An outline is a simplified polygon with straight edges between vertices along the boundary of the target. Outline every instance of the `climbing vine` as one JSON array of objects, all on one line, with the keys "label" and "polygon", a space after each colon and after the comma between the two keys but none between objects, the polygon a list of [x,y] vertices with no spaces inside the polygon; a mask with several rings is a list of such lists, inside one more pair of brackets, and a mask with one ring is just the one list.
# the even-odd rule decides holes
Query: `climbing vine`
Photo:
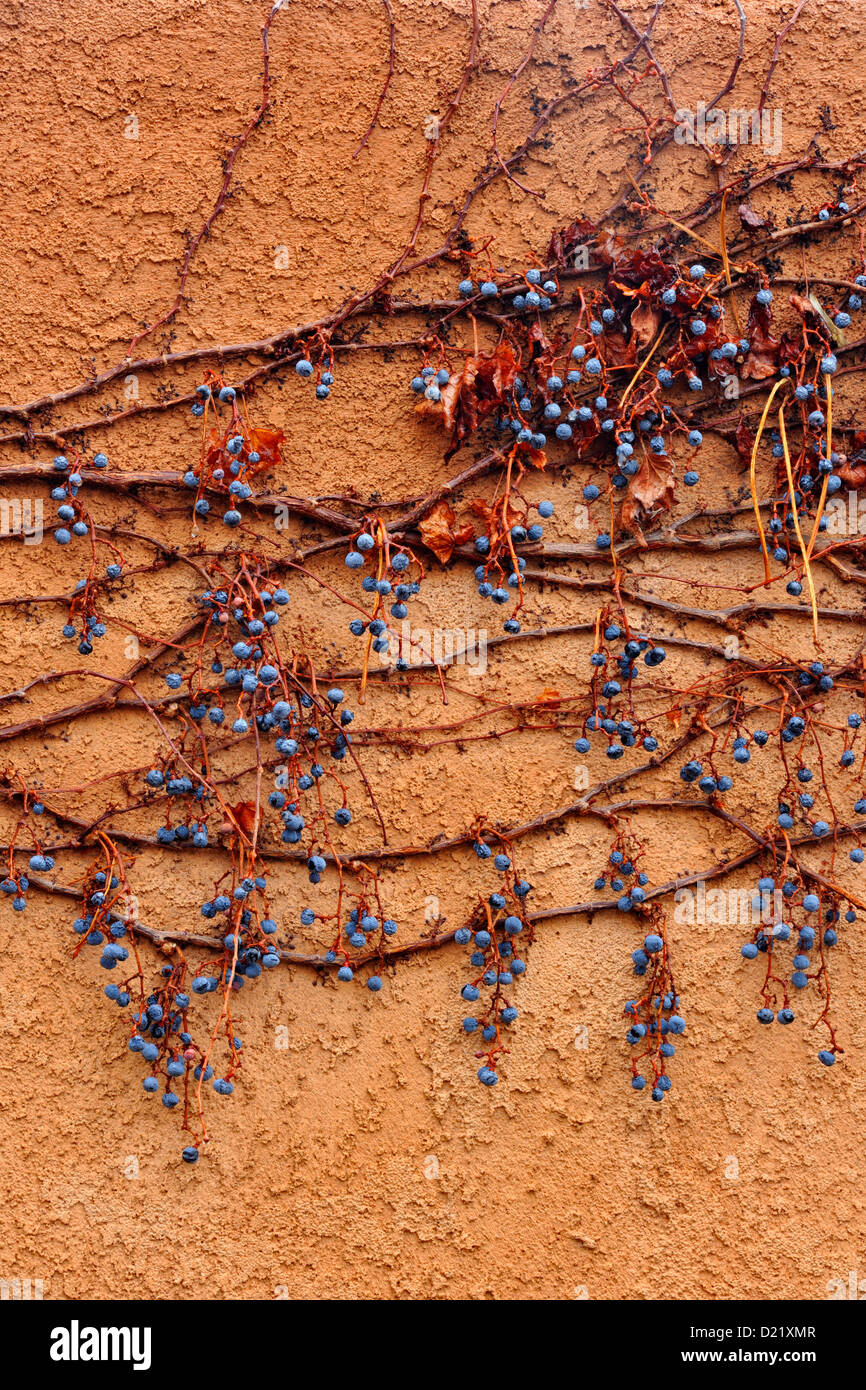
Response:
[{"label": "climbing vine", "polygon": [[[380,993],[404,956],[456,946],[467,966],[454,1021],[484,1087],[506,1080],[533,943],[549,921],[627,913],[634,926],[633,956],[623,964],[623,1072],[659,1103],[676,1083],[676,1040],[688,1031],[669,926],[683,893],[748,870],[752,924],[735,949],[756,967],[756,1022],[815,1029],[817,1058],[828,1068],[845,1054],[831,1008],[831,957],[862,910],[865,643],[834,656],[862,609],[838,607],[826,583],[863,587],[862,541],[849,502],[866,480],[866,442],[851,391],[866,362],[857,326],[866,287],[861,153],[829,161],[817,135],[796,158],[758,163],[734,142],[690,135],[714,186],[692,209],[670,216],[651,177],[661,153],[680,139],[684,121],[653,40],[660,0],[643,27],[613,0],[597,5],[618,20],[627,48],[541,106],[521,143],[505,154],[501,125],[557,4],[547,3],[490,118],[490,139],[442,237],[427,217],[441,149],[481,70],[485,32],[476,0],[469,0],[466,62],[426,142],[416,213],[403,248],[382,272],[319,319],[256,341],[132,355],[179,316],[197,251],[224,212],[237,161],[273,106],[270,41],[280,4],[264,20],[262,99],[226,158],[217,201],[184,253],[173,303],[134,336],[122,361],[84,381],[0,411],[7,423],[0,442],[20,457],[0,469],[3,486],[38,483],[56,508],[49,541],[68,554],[75,578],[68,593],[27,592],[4,602],[19,610],[50,606],[73,660],[2,696],[5,707],[26,701],[31,688],[87,680],[94,692],[80,702],[5,724],[3,786],[9,825],[1,890],[12,912],[31,912],[34,893],[68,897],[72,961],[95,951],[144,1091],[179,1113],[186,1162],[195,1162],[210,1136],[210,1098],[234,1092],[245,1063],[234,1000],[284,965],[311,970],[326,983]],[[284,430],[269,420],[268,382],[312,393],[326,412],[348,356],[384,352],[406,363],[404,414],[440,450],[446,478],[409,497],[294,496]],[[491,740],[500,749],[545,731],[605,774],[524,824],[505,824],[495,808],[457,829],[442,810],[442,832],[427,844],[395,844],[366,757],[377,747],[422,760],[432,741]],[[608,209],[583,208],[525,263],[506,267],[484,225],[484,192],[504,180],[519,199],[540,198],[527,167],[559,115],[603,94],[623,107],[635,147],[623,190]],[[509,701],[455,682],[468,648],[441,650],[413,622],[413,606],[449,569],[491,616],[487,647],[516,662],[527,645],[574,639],[581,654],[577,674],[530,699]],[[81,787],[36,785],[24,775],[15,747],[94,713],[110,717],[123,707],[157,732],[158,757],[102,779],[104,806],[97,818],[80,815]],[[456,927],[434,919],[416,936],[385,905],[382,868],[446,852],[477,856],[489,878]],[[588,865],[585,901],[535,905],[532,848],[545,831],[592,818],[610,839],[603,863]],[[677,879],[654,883],[641,814],[713,818],[742,840],[742,850]],[[143,853],[205,856],[212,885],[197,922],[155,924],[136,890],[135,859]],[[164,412],[185,413],[184,466],[136,471],[111,466],[112,428]],[[749,573],[729,607],[704,607],[655,593],[667,557],[685,551],[704,574],[721,552],[739,552]],[[122,617],[129,588],[169,568],[189,599],[181,629],[140,631]],[[191,387],[55,426],[54,414],[134,373],[141,379],[196,368]],[[399,60],[399,30],[386,0],[387,72],[354,158],[369,160]],[[354,660],[343,667],[316,654],[317,602],[338,607]],[[430,726],[413,712],[414,695],[436,689],[443,710],[457,688],[476,713]],[[808,628],[807,661],[754,634],[778,618]],[[100,642],[118,628],[137,652],[122,676],[100,670]],[[733,94],[747,39],[745,14],[735,0],[731,73],[709,110]],[[756,114],[760,121],[801,2],[775,37]],[[548,591],[575,603],[575,621],[552,627],[538,621],[537,596]],[[388,729],[368,716],[381,688],[404,695],[402,724]],[[190,543],[174,546],[150,521],[182,506]],[[721,456],[738,500],[721,509],[705,499]],[[453,293],[425,298],[423,274],[447,270]],[[838,267],[829,279],[810,267],[810,255],[831,247]],[[346,837],[361,811],[376,840],[360,846]],[[103,514],[106,494],[131,503],[123,519]],[[646,779],[675,772],[676,796]],[[759,763],[763,800],[746,778]],[[720,642],[693,635],[708,623]]]}]

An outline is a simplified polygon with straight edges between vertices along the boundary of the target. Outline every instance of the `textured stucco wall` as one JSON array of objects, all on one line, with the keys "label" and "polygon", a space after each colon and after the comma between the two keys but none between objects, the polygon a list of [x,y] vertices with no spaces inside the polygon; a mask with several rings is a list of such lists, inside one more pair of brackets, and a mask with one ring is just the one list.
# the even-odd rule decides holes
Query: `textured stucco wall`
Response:
[{"label": "textured stucco wall", "polygon": [[[851,930],[834,958],[834,1001],[845,1058],[830,1074],[817,1065],[808,1009],[795,1029],[758,1029],[757,975],[738,959],[740,928],[671,926],[678,982],[689,1029],[676,1058],[674,1091],[662,1107],[631,1093],[621,1005],[630,993],[634,922],[609,914],[543,926],[518,993],[521,1016],[498,1088],[483,1090],[459,1026],[465,954],[455,947],[399,963],[378,998],[286,967],[245,991],[237,1006],[247,1062],[234,1098],[210,1109],[214,1140],[195,1169],[178,1164],[178,1120],[144,1100],[119,1016],[100,996],[105,977],[92,958],[71,961],[70,905],[35,892],[23,919],[0,910],[0,1110],[3,1151],[0,1275],[43,1278],[47,1299],[112,1296],[431,1298],[823,1298],[828,1280],[866,1269],[862,1136],[864,1117],[863,935]],[[43,0],[1,13],[4,272],[0,289],[4,401],[58,389],[118,360],[133,333],[171,303],[186,230],[198,228],[218,189],[220,158],[259,100],[261,2],[250,0]],[[459,77],[468,39],[467,0],[393,0],[398,47],[395,77],[368,149],[352,160],[384,78],[388,28],[375,0],[292,4],[271,29],[274,111],[240,157],[230,201],[192,265],[186,305],[171,329],[174,347],[251,340],[319,316],[396,256],[414,219],[427,120]],[[292,373],[258,392],[255,416],[286,431],[284,486],[311,497],[347,488],[405,497],[454,470],[442,460],[443,438],[413,415],[406,388],[416,357],[362,353],[342,361],[333,400],[318,409]],[[435,746],[414,758],[380,746],[364,762],[398,844],[462,829],[481,813],[512,824],[574,799],[571,738],[551,732]],[[467,228],[478,243],[492,234],[494,263],[513,268],[579,212],[597,213],[618,193],[635,136],[610,127],[634,124],[602,96],[566,110],[526,170],[543,203],[499,182],[475,205]],[[820,139],[833,158],[864,145],[857,49],[864,6],[825,0],[808,6],[784,50],[773,92],[785,118],[785,156],[803,151],[829,95],[836,127]],[[429,223],[441,232],[490,144],[490,113],[543,8],[536,0],[482,0],[481,70],[463,101],[435,171]],[[75,802],[84,816],[106,805],[102,773],[144,764],[158,737],[137,713],[80,719],[2,746],[1,763],[48,787],[82,785]],[[625,46],[615,16],[561,0],[531,66],[505,106],[500,135],[506,149],[529,128],[531,107]],[[736,47],[733,5],[669,3],[656,42],[683,107],[721,87]],[[391,864],[382,875],[388,903],[408,936],[421,932],[430,895],[452,926],[491,879],[468,852]],[[600,821],[570,820],[519,845],[538,907],[585,900],[610,838]],[[143,918],[156,926],[192,925],[218,856],[199,858],[141,852],[134,873]],[[2,694],[79,660],[61,638],[58,608],[0,609]],[[532,699],[547,686],[571,693],[584,678],[587,644],[564,639],[490,657],[489,692],[498,699]],[[699,817],[637,817],[654,883],[743,848],[737,833]],[[180,467],[196,457],[196,434],[183,410],[86,434],[119,468]],[[120,615],[156,637],[178,629],[197,579],[177,567],[132,582]],[[79,573],[67,552],[4,542],[2,596],[63,592]],[[420,610],[430,625],[483,626],[488,619],[462,569],[429,580]],[[324,666],[355,661],[338,608],[296,579],[292,612],[312,623]],[[755,102],[783,6],[748,0],[749,34],[740,92]],[[133,518],[141,531],[189,544],[189,517],[165,494],[158,512],[100,493],[101,518]],[[654,172],[657,201],[674,216],[698,201],[697,161],[671,149]],[[753,559],[736,556],[666,559],[665,574],[722,585],[756,577]],[[595,613],[593,596],[570,589],[534,591],[528,604],[540,622],[577,622]],[[6,723],[90,696],[93,682],[69,680],[0,705]],[[742,497],[740,461],[719,446],[700,499],[718,507]],[[581,471],[526,485],[560,504],[549,535],[566,540]],[[432,684],[412,696],[416,722],[447,724],[477,711],[471,692],[443,707]],[[807,623],[775,623],[754,629],[748,651],[808,651]],[[408,717],[409,701],[376,688],[362,719],[389,727]],[[758,822],[772,788],[756,765],[737,783],[744,808]],[[280,914],[296,923],[305,877],[286,867],[277,877]],[[98,654],[102,671],[126,669],[121,632],[110,632]],[[830,657],[855,649],[860,632],[834,625],[826,638]],[[55,430],[96,413],[87,398],[54,412]],[[419,293],[452,292],[457,267],[418,280]],[[825,602],[859,607],[860,597],[823,576]],[[72,883],[87,859],[58,856],[58,880]],[[376,823],[362,808],[352,844],[373,843]],[[681,683],[703,671],[692,656],[668,662]],[[656,795],[677,795],[675,767],[653,780]],[[188,390],[195,373],[177,372],[157,381]],[[853,243],[827,264],[849,275]],[[789,200],[819,201],[815,179]],[[150,563],[147,547],[129,543],[131,563]],[[11,446],[0,463],[24,462],[27,454]],[[320,572],[341,583],[339,557]],[[98,401],[122,402],[122,383]]]}]

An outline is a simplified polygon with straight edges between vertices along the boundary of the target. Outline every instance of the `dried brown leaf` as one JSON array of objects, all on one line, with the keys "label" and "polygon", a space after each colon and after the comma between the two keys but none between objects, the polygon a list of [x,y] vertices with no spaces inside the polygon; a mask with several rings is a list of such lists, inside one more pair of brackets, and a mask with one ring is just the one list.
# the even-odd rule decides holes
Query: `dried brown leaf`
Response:
[{"label": "dried brown leaf", "polygon": [[425,544],[437,557],[444,564],[449,561],[458,542],[452,529],[456,518],[454,510],[446,501],[442,500],[435,504],[420,523],[419,530]]}]

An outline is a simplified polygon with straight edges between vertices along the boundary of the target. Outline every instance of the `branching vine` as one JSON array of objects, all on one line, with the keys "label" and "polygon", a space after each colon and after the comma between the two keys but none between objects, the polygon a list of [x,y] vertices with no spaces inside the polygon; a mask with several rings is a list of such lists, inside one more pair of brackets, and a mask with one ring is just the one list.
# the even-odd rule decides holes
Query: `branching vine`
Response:
[{"label": "branching vine", "polygon": [[[450,945],[468,948],[462,1025],[485,1087],[505,1076],[522,977],[545,922],[620,912],[634,922],[633,997],[623,1005],[633,1087],[663,1100],[688,1005],[678,992],[672,922],[698,885],[708,919],[729,922],[724,889],[706,886],[744,869],[753,875],[743,959],[763,962],[758,1023],[794,1024],[809,997],[826,1067],[844,1053],[831,1010],[831,952],[866,905],[858,879],[866,813],[862,727],[866,643],[850,639],[866,577],[856,497],[866,480],[866,432],[854,418],[866,339],[856,331],[866,289],[861,153],[828,161],[816,137],[799,156],[758,168],[735,141],[689,132],[714,186],[693,208],[671,215],[651,178],[662,153],[681,139],[684,119],[654,33],[664,0],[641,23],[613,0],[599,1],[630,47],[538,107],[528,133],[506,154],[502,126],[556,14],[557,0],[540,7],[490,118],[490,138],[437,246],[427,249],[438,157],[487,60],[481,8],[469,0],[464,65],[426,142],[412,227],[396,257],[363,288],[319,318],[252,341],[132,355],[180,314],[196,252],[226,207],[237,161],[272,109],[270,34],[284,6],[275,4],[262,25],[262,99],[225,159],[217,201],[182,255],[174,301],[133,337],[123,362],[28,401],[4,405],[2,487],[41,486],[57,509],[52,540],[76,561],[69,592],[26,592],[2,602],[17,611],[53,610],[78,659],[2,693],[6,823],[2,893],[22,913],[34,891],[72,900],[73,958],[97,947],[133,1051],[145,1065],[144,1089],[181,1114],[189,1163],[209,1139],[207,1097],[231,1094],[244,1063],[234,1003],[239,990],[285,963],[378,993],[399,959]],[[406,362],[406,418],[440,445],[447,476],[405,497],[294,494],[282,430],[261,421],[265,385],[278,380],[328,401],[350,355],[380,353]],[[611,773],[519,825],[488,812],[429,841],[398,844],[366,763],[371,749],[404,761],[482,741],[507,752],[545,734]],[[516,199],[545,197],[527,167],[558,116],[602,93],[620,109],[632,167],[609,208],[576,213],[525,266],[496,267],[493,238],[468,232],[483,223],[483,193],[503,179]],[[498,622],[484,649],[501,660],[568,641],[582,654],[575,678],[517,700],[462,677],[473,643],[438,644],[412,619],[414,601],[434,590],[447,567]],[[24,775],[21,743],[98,715],[156,731],[159,755],[75,785],[48,786]],[[385,904],[382,868],[448,853],[476,857],[488,878],[456,928],[436,917],[421,935],[407,934]],[[134,891],[137,855],[204,856],[214,871],[198,929],[149,921]],[[609,842],[580,902],[533,906],[533,847],[545,833],[596,820]],[[120,469],[90,440],[124,421],[181,410],[190,421],[184,467]],[[735,836],[740,850],[666,882],[652,882],[653,825],[657,816],[699,818]],[[168,571],[189,599],[185,621],[167,634],[155,609],[145,632],[123,618],[125,596]],[[196,366],[194,386],[121,407],[104,394],[129,372],[150,380]],[[387,0],[387,72],[354,157],[374,158],[375,136],[398,70],[398,28]],[[317,604],[340,614],[356,654],[348,665],[324,656],[315,640]],[[775,34],[756,115],[763,118],[802,0]],[[707,111],[731,95],[747,51],[747,16],[738,0],[731,71]],[[32,691],[72,682],[89,693],[37,715],[25,712]],[[707,444],[736,496],[723,508],[704,498]],[[99,644],[111,629],[130,643],[122,675],[100,668]],[[445,268],[456,283],[446,299],[415,290],[425,271]],[[743,583],[722,583],[713,561],[728,550],[742,558]],[[400,723],[378,721],[376,691],[402,696]],[[278,865],[291,872],[294,915],[276,910]],[[545,622],[543,597],[578,606],[573,622]],[[773,806],[768,814],[743,777],[754,758]],[[832,247],[838,265],[830,278],[808,268],[808,254]],[[165,539],[164,517],[188,523],[188,546]],[[360,816],[375,842],[346,846],[349,825]],[[807,633],[808,660],[770,624]],[[82,796],[99,788],[100,814],[82,815]],[[723,592],[716,607],[677,587]],[[84,401],[101,401],[88,418],[63,418]],[[685,551],[693,578],[665,568]],[[57,881],[55,855],[74,868],[71,882]],[[30,539],[21,526],[4,528],[4,541]],[[712,641],[693,635],[697,623],[717,629]],[[447,714],[429,718],[431,690]]]}]

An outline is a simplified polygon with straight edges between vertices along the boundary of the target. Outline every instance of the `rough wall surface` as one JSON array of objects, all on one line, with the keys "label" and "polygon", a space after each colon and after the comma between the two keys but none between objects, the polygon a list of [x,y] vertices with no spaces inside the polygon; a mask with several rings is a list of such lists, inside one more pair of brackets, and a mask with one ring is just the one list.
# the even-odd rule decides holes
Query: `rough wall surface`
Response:
[{"label": "rough wall surface", "polygon": [[[481,1089],[459,1021],[465,964],[458,948],[422,953],[395,966],[378,997],[287,967],[245,992],[238,1005],[246,1063],[234,1096],[211,1115],[214,1138],[195,1169],[179,1165],[176,1118],[149,1107],[95,960],[72,958],[69,903],[34,893],[23,919],[0,911],[0,1112],[4,1150],[0,1275],[43,1278],[46,1297],[372,1298],[825,1298],[828,1282],[866,1268],[862,1135],[865,1117],[862,935],[850,931],[834,960],[834,1001],[845,1058],[830,1074],[816,1067],[809,1028],[760,1030],[738,927],[670,925],[689,1032],[678,1052],[675,1089],[662,1107],[630,1091],[621,1006],[630,993],[634,923],[612,912],[543,925],[520,994],[521,1015],[498,1088]],[[14,403],[57,390],[121,359],[132,336],[172,303],[185,241],[214,205],[223,155],[260,100],[262,5],[258,0],[42,0],[0,13],[3,160],[2,401]],[[391,0],[398,35],[395,74],[368,147],[353,159],[386,75],[389,30],[381,3],[314,1],[280,13],[270,31],[274,108],[239,157],[229,201],[193,261],[183,310],[151,350],[254,340],[319,317],[400,254],[415,218],[427,122],[459,79],[469,37],[467,0]],[[406,388],[417,352],[347,354],[332,399],[318,408],[291,372],[260,386],[255,416],[287,433],[282,485],[301,497],[346,491],[408,497],[451,472],[441,437],[414,416]],[[483,814],[513,825],[574,798],[571,740],[552,730],[458,743],[431,739],[423,754],[371,746],[365,765],[398,845],[458,831]],[[477,245],[492,236],[494,264],[515,268],[579,213],[597,214],[619,193],[640,137],[607,93],[565,109],[526,167],[540,201],[499,179],[473,207],[467,229]],[[864,4],[825,0],[808,5],[784,47],[772,94],[784,117],[784,156],[800,154],[817,130],[828,158],[865,146],[858,51]],[[537,0],[482,0],[481,61],[436,166],[424,248],[433,247],[490,148],[491,111],[544,8]],[[134,710],[74,720],[5,745],[1,761],[39,786],[79,788],[71,802],[85,818],[105,806],[104,774],[146,765],[159,736]],[[541,102],[624,48],[622,24],[599,5],[561,1],[500,118],[502,146],[518,143]],[[737,45],[734,6],[670,2],[655,39],[680,103],[689,107],[724,84]],[[431,897],[451,927],[491,881],[469,853],[461,850],[386,867],[382,890],[403,931],[418,935]],[[575,819],[536,835],[519,850],[539,907],[584,901],[610,840],[604,824]],[[164,928],[191,923],[217,871],[216,858],[141,851],[134,870],[143,920]],[[46,671],[77,668],[55,606],[1,609],[0,694],[7,695]],[[184,468],[197,456],[196,432],[183,409],[86,432],[117,469]],[[564,640],[491,655],[484,688],[494,700],[530,699],[581,680],[588,646]],[[733,828],[671,814],[640,819],[652,881],[659,883],[743,848]],[[172,566],[133,581],[118,601],[123,621],[158,639],[188,617],[196,577]],[[371,726],[448,725],[477,714],[473,673],[461,673],[446,709],[433,681],[411,699],[376,686],[362,718]],[[69,591],[79,571],[67,552],[3,541],[2,598]],[[716,605],[755,561],[724,556],[672,558],[656,592],[681,596],[685,581]],[[324,666],[352,663],[339,606],[295,580],[293,621],[305,617]],[[747,0],[748,40],[738,91],[754,104],[786,6]],[[122,495],[103,495],[99,514],[188,545],[189,510],[158,494],[151,511]],[[467,573],[437,572],[421,600],[429,625],[484,626]],[[698,164],[673,148],[655,170],[655,198],[673,218],[699,200]],[[93,682],[73,677],[0,704],[0,719],[22,720],[93,695]],[[529,599],[539,623],[573,623],[594,613],[591,595],[545,587]],[[741,466],[722,445],[699,500],[721,507],[743,499]],[[579,477],[567,472],[526,486],[558,501],[554,536],[565,541]],[[758,629],[757,650],[808,649],[806,624],[775,622]],[[283,870],[277,906],[294,923],[306,893],[305,875]],[[140,381],[141,400],[194,385],[195,369]],[[99,670],[117,674],[128,666],[119,627],[99,650]],[[771,791],[758,765],[738,785],[753,811]],[[51,430],[95,417],[88,397],[56,410]],[[420,277],[423,294],[452,294],[457,267]],[[858,645],[858,631],[835,624],[826,641],[834,656]],[[371,843],[376,823],[368,810],[357,817],[352,844]],[[121,407],[137,384],[119,380],[97,400]],[[58,880],[72,884],[87,860],[58,856]],[[825,600],[849,607],[860,599],[826,578]],[[655,778],[654,795],[676,795],[674,768]],[[853,241],[843,254],[825,273],[851,274]],[[130,541],[129,563],[148,565],[153,554]],[[831,72],[833,129],[821,130]],[[797,186],[789,205],[820,197]],[[3,465],[29,457],[12,444]],[[702,674],[682,656],[677,674]]]}]

